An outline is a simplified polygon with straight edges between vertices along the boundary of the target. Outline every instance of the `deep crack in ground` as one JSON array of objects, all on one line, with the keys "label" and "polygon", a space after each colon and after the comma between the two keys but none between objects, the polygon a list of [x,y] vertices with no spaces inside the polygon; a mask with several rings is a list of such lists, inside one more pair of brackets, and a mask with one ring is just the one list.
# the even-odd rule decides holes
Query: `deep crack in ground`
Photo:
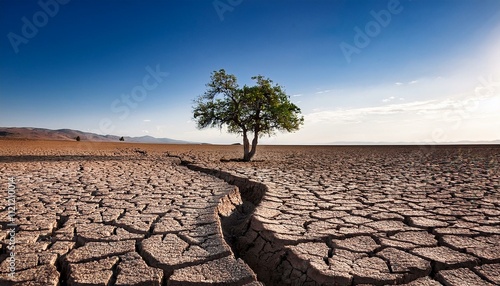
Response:
[{"label": "deep crack in ground", "polygon": [[[47,285],[186,285],[193,284],[256,285],[255,276],[270,285],[383,285],[387,284],[430,285],[498,285],[500,259],[499,158],[499,146],[437,147],[432,150],[416,147],[262,147],[255,162],[245,163],[230,159],[239,155],[239,148],[224,146],[175,146],[133,145],[129,148],[110,144],[97,144],[94,149],[77,150],[71,142],[61,143],[64,148],[35,145],[42,143],[16,142],[17,145],[4,144],[0,156],[0,181],[5,182],[12,176],[18,180],[17,194],[16,277],[8,278],[6,230],[2,249],[0,277],[2,285],[36,283]],[[5,230],[8,221],[2,221]]]}]

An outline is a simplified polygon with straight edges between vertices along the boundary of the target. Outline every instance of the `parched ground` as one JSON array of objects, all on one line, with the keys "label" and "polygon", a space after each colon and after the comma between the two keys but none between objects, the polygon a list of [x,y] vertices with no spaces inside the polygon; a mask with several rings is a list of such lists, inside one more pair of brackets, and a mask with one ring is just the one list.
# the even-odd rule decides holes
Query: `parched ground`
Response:
[{"label": "parched ground", "polygon": [[[241,146],[175,145],[158,145],[110,143],[22,141],[0,141],[0,183],[4,197],[8,196],[9,181],[15,180],[15,218],[10,222],[8,203],[6,199],[0,215],[3,241],[0,268],[0,285],[260,285],[445,285],[500,285],[500,146],[382,147],[345,147],[261,146],[254,162],[246,163],[230,160],[241,156]],[[14,239],[9,224],[15,223]]]}]

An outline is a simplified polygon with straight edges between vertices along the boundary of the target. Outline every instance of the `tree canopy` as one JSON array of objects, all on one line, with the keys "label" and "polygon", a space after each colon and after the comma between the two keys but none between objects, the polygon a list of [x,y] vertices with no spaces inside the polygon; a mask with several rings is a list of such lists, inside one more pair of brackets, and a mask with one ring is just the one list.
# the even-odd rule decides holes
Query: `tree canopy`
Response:
[{"label": "tree canopy", "polygon": [[[303,123],[303,119],[300,108],[291,102],[283,87],[273,83],[273,81],[260,75],[251,78],[257,83],[253,86],[244,86],[240,88],[234,75],[226,73],[224,69],[212,72],[210,82],[206,85],[207,91],[195,100],[193,110],[193,115],[199,129],[214,127],[221,129],[226,125],[228,133],[234,133],[243,135],[244,156],[243,160],[248,161],[254,156],[259,137],[275,135],[277,131],[284,132],[292,132],[298,130]],[[250,150],[248,134],[253,134],[252,147]]]}]

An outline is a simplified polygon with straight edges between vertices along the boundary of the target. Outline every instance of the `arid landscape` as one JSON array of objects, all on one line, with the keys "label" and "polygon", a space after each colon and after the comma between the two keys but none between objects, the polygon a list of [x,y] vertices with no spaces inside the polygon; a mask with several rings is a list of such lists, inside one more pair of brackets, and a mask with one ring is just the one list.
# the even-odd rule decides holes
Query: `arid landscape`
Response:
[{"label": "arid landscape", "polygon": [[500,0],[450,0],[264,1],[222,0],[203,1],[107,0],[0,0],[0,89],[0,188],[3,200],[0,209],[0,286],[370,286],[395,285],[418,286],[500,286]]},{"label": "arid landscape", "polygon": [[[246,163],[233,160],[241,157],[241,146],[201,145],[174,145],[59,141],[3,140],[0,144],[0,179],[5,199],[2,211],[2,228],[1,285],[389,285],[500,285],[500,146],[260,146],[254,162]],[[8,208],[15,199],[15,208]]]}]

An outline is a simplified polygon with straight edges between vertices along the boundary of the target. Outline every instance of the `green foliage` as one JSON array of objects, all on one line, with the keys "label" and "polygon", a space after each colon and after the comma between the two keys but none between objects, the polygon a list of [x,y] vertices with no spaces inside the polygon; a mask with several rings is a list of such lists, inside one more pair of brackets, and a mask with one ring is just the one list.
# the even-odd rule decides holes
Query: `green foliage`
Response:
[{"label": "green foliage", "polygon": [[246,85],[240,88],[234,75],[226,74],[225,70],[221,69],[212,73],[211,80],[207,85],[207,91],[195,100],[195,105],[193,109],[194,118],[199,128],[215,127],[220,128],[227,125],[227,132],[241,134],[249,132],[259,136],[268,135],[274,135],[276,131],[289,132],[296,131],[303,123],[303,118],[300,114],[300,108],[291,102],[281,86],[277,85],[273,85],[273,81],[260,75],[251,78],[256,81],[256,85],[250,87]]},{"label": "green foliage", "polygon": [[[214,127],[221,129],[226,126],[228,132],[243,135],[244,155],[244,160],[250,160],[254,154],[258,138],[265,135],[275,135],[277,131],[284,132],[292,132],[298,130],[304,121],[299,107],[292,103],[282,87],[276,84],[271,80],[260,75],[251,78],[257,82],[254,86],[244,86],[240,88],[234,75],[227,74],[224,69],[211,73],[211,80],[207,85],[207,91],[194,101],[193,115],[199,129]],[[248,133],[253,133],[252,151],[249,151]]]}]

